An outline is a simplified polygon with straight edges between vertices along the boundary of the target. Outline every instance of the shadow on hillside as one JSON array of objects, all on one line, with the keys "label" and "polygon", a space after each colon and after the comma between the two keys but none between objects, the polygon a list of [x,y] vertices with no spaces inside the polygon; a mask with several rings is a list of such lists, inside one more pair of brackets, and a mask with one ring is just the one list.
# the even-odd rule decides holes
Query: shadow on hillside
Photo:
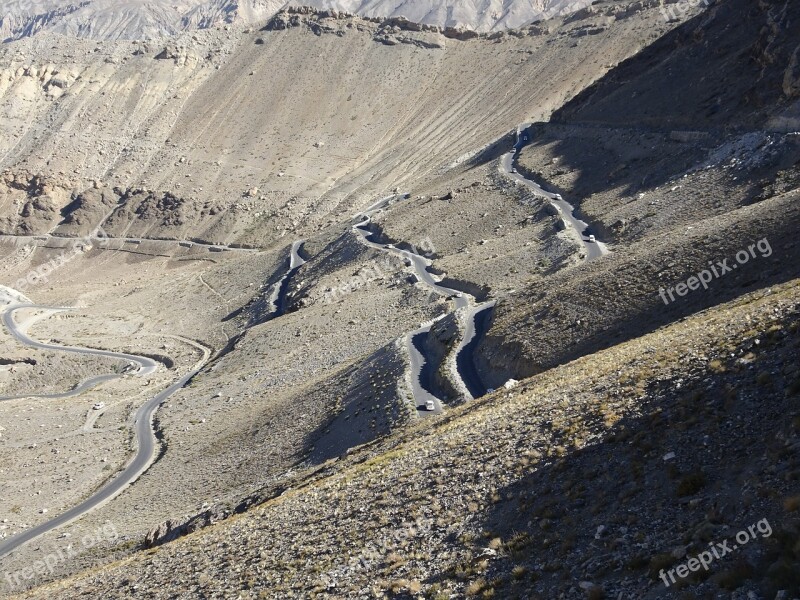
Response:
[{"label": "shadow on hillside", "polygon": [[[701,311],[733,300],[747,293],[800,278],[800,244],[797,240],[796,223],[800,221],[800,204],[795,197],[787,195],[746,209],[746,214],[738,214],[735,221],[726,215],[713,234],[645,242],[646,246],[632,247],[564,274],[547,289],[530,295],[523,304],[506,310],[520,326],[498,333],[491,331],[480,346],[480,371],[494,375],[488,381],[497,387],[510,377],[521,379],[627,340],[633,339]],[[718,267],[719,277],[712,277],[707,289],[700,288],[679,297],[675,288],[698,274],[723,260],[732,268],[726,274]],[[755,246],[746,264],[737,265],[736,255],[766,238],[771,254],[761,253]],[[513,345],[521,339],[526,340],[526,348]],[[547,340],[556,340],[560,343],[547,345]],[[660,289],[668,302],[662,300]],[[670,299],[669,288],[674,290]]]},{"label": "shadow on hillside", "polygon": [[[481,577],[495,585],[495,598],[552,599],[560,592],[575,591],[583,580],[603,587],[606,598],[717,598],[711,590],[733,590],[746,584],[772,600],[779,590],[788,590],[790,599],[800,592],[800,516],[784,509],[783,501],[798,494],[800,475],[797,447],[800,442],[800,381],[796,367],[800,346],[800,314],[797,306],[780,331],[754,331],[743,340],[720,340],[737,345],[734,354],[740,358],[752,352],[756,359],[748,365],[731,356],[730,347],[719,353],[725,373],[702,370],[691,372],[688,362],[681,377],[661,380],[657,371],[642,374],[644,360],[621,371],[647,381],[640,416],[620,419],[602,440],[578,450],[569,450],[580,429],[559,420],[560,408],[554,405],[552,418],[530,426],[540,431],[518,441],[517,454],[508,457],[519,482],[497,491],[482,521],[473,528],[487,534],[473,543],[473,554],[478,557],[495,537],[504,542],[483,574],[475,560],[461,568],[473,580]],[[667,589],[658,577],[661,569],[669,570],[706,550],[711,542],[720,543],[766,518],[774,534],[758,537],[719,561]],[[607,405],[614,403],[614,394],[596,397],[595,408],[577,418],[592,431],[604,431],[601,424],[614,416]],[[549,453],[556,456],[538,461],[530,452]],[[435,580],[455,577],[454,573],[440,574]]]},{"label": "shadow on hillside", "polygon": [[[523,149],[523,161],[519,163],[520,171],[538,181],[545,181],[547,190],[558,192],[574,201],[578,200],[576,207],[579,217],[584,218],[580,213],[579,199],[616,189],[620,195],[631,197],[664,185],[703,162],[712,148],[722,140],[717,136],[699,142],[685,143],[672,140],[667,133],[651,133],[633,130],[605,129],[544,123],[536,123],[530,130],[534,141]],[[575,179],[568,189],[558,187],[553,180],[564,175]],[[544,158],[540,161],[531,157],[532,152]],[[558,161],[557,165],[549,164],[545,158]],[[754,189],[750,195],[758,193]]]},{"label": "shadow on hillside", "polygon": [[314,392],[321,396],[334,414],[331,418],[306,437],[304,445],[308,450],[306,460],[315,465],[343,455],[353,448],[387,435],[397,427],[408,421],[411,406],[405,404],[405,399],[398,398],[396,382],[405,374],[405,363],[394,344],[380,349],[339,376],[331,380],[322,388]]},{"label": "shadow on hillside", "polygon": [[[783,131],[800,129],[800,122],[785,115],[795,115],[797,95],[790,79],[797,39],[800,35],[800,4],[771,0],[758,4],[747,0],[727,0],[714,6],[655,41],[641,52],[621,63],[554,113],[549,123],[534,127],[535,144],[557,141],[551,152],[559,158],[559,168],[576,176],[571,194],[581,196],[620,187],[630,194],[659,186],[685,171],[732,133],[773,128]],[[555,136],[562,126],[568,126],[574,137]]]},{"label": "shadow on hillside", "polygon": [[655,131],[696,130],[765,129],[776,112],[789,107],[793,103],[784,94],[786,69],[790,66],[800,32],[800,4],[776,0],[754,3],[749,0],[727,0],[716,4],[707,10],[663,36],[642,51],[619,65],[554,113],[552,122],[572,122],[642,128]]}]

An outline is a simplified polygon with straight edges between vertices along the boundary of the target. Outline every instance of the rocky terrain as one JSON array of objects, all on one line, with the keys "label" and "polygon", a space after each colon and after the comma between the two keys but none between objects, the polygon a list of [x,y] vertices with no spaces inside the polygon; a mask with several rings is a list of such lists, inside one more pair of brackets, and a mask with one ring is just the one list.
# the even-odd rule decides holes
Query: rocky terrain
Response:
[{"label": "rocky terrain", "polygon": [[[798,439],[800,277],[795,224],[800,220],[796,72],[798,8],[784,2],[737,0],[702,3],[626,2],[324,3],[314,6],[227,3],[105,6],[97,0],[16,26],[3,17],[0,74],[0,314],[26,303],[12,318],[32,339],[66,348],[22,346],[5,321],[0,342],[0,397],[0,442],[0,594],[19,598],[720,598],[782,600],[800,598]],[[162,398],[149,430],[156,448],[145,468],[112,499],[18,547],[3,549],[124,477],[142,444],[136,414],[154,398]],[[70,347],[128,353],[154,360],[154,369],[142,377],[115,357],[73,353]],[[43,399],[108,373],[120,375],[73,395]],[[589,226],[577,229],[564,204]],[[481,385],[473,400],[465,381]]]},{"label": "rocky terrain", "polygon": [[6,42],[47,32],[93,39],[124,39],[139,40],[169,37],[181,32],[209,28],[226,24],[260,24],[286,6],[307,6],[377,18],[402,17],[412,22],[442,27],[458,27],[481,31],[498,30],[525,25],[533,21],[571,13],[590,4],[589,0],[482,0],[475,2],[459,2],[454,0],[396,1],[381,0],[370,2],[355,0],[309,0],[304,2],[279,0],[182,0],[168,4],[130,0],[83,0],[75,3],[62,0],[8,0],[0,17],[0,40]]}]

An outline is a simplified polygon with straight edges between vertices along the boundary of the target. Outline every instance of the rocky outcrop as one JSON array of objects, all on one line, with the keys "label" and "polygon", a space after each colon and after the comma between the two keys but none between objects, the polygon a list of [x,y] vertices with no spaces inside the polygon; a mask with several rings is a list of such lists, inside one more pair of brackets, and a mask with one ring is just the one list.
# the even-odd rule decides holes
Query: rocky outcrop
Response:
[{"label": "rocky outcrop", "polygon": [[177,66],[194,66],[200,59],[200,57],[192,51],[185,47],[171,44],[163,48],[161,52],[154,57],[159,60],[173,60]]},{"label": "rocky outcrop", "polygon": [[378,18],[360,17],[347,12],[331,10],[316,10],[307,6],[294,8],[290,7],[277,13],[263,29],[267,31],[280,31],[303,26],[318,36],[328,32],[343,36],[348,29],[364,30],[376,24],[374,40],[385,45],[410,44],[426,49],[444,48],[444,39],[467,41],[480,38],[495,39],[497,34],[480,33],[472,28],[461,26],[440,27],[436,25],[413,22],[402,16],[396,16],[384,19]]},{"label": "rocky outcrop", "polygon": [[476,31],[464,28],[448,27],[440,31],[446,38],[459,40],[461,41],[465,41],[482,37]]},{"label": "rocky outcrop", "polygon": [[26,364],[34,366],[38,363],[35,359],[28,357],[17,359],[0,357],[0,365],[5,366],[19,364]]},{"label": "rocky outcrop", "polygon": [[128,213],[130,217],[152,224],[157,224],[163,226],[179,226],[184,223],[185,211],[188,207],[186,199],[179,197],[170,192],[159,192],[134,189],[124,193],[120,200],[124,207],[120,209],[108,220],[113,223],[119,214]]},{"label": "rocky outcrop", "polygon": [[145,548],[151,548],[165,544],[226,518],[231,514],[227,511],[218,509],[216,510],[207,510],[197,515],[185,518],[181,520],[168,520],[151,529],[145,536],[144,544]]},{"label": "rocky outcrop", "polygon": [[[50,31],[63,35],[95,39],[145,40],[174,36],[186,31],[215,28],[221,25],[240,23],[253,24],[265,22],[285,6],[284,0],[190,0],[170,5],[138,2],[120,3],[115,0],[85,0],[64,6],[59,0],[8,0],[0,17],[0,40],[10,41]],[[358,12],[366,21],[378,24],[385,22],[409,32],[447,31],[454,39],[471,39],[474,30],[486,33],[496,30],[523,27],[535,20],[556,17],[587,6],[592,0],[509,0],[496,10],[488,10],[456,0],[377,0],[362,4]],[[322,19],[340,20],[354,15],[336,7],[352,7],[352,2],[323,0],[298,0],[295,4],[303,4],[287,9],[296,15],[313,15]],[[280,20],[270,26],[280,29]],[[284,28],[291,26],[289,22],[283,22]],[[605,12],[613,9],[602,7]]]},{"label": "rocky outcrop", "polygon": [[9,198],[18,211],[14,214],[7,213],[0,221],[0,234],[29,235],[41,233],[51,230],[60,219],[60,210],[70,201],[73,182],[55,177],[21,171],[22,172],[6,172],[0,175],[0,198],[5,197]]},{"label": "rocky outcrop", "polygon": [[55,230],[55,234],[76,237],[89,235],[97,224],[102,222],[105,216],[118,201],[119,197],[115,192],[107,188],[100,188],[100,183],[96,182],[98,186],[90,188],[74,196],[72,202],[61,211],[63,219],[59,227]]}]

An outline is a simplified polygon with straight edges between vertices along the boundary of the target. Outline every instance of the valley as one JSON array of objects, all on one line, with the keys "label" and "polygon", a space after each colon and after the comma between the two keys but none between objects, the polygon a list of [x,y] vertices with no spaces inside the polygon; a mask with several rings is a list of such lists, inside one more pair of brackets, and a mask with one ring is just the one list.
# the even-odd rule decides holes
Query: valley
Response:
[{"label": "valley", "polygon": [[[657,0],[583,2],[357,3],[317,6],[263,2],[107,7],[97,0],[19,21],[24,2],[0,24],[0,195],[0,595],[15,598],[719,598],[789,600],[799,597],[798,368],[800,158],[797,8],[775,0],[696,3],[669,21]],[[680,565],[752,524],[768,521],[772,530],[706,569],[682,576]],[[671,568],[681,581],[662,583]]]}]

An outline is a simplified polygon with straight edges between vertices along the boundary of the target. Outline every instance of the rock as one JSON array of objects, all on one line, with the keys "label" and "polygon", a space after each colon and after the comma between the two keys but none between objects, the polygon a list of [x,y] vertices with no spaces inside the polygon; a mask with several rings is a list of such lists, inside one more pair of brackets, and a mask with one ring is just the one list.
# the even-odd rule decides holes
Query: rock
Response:
[{"label": "rock", "polygon": [[547,203],[544,207],[544,212],[549,216],[561,216],[562,213],[559,207],[551,203]]},{"label": "rock", "polygon": [[604,591],[602,587],[596,584],[589,582],[585,581],[579,583],[579,587],[586,593],[586,597],[593,600],[597,600],[601,599],[605,597]]},{"label": "rock", "polygon": [[679,546],[674,548],[671,552],[671,556],[677,560],[679,560],[685,557],[687,552],[687,546]]},{"label": "rock", "polygon": [[465,41],[478,38],[480,34],[473,30],[451,27],[447,27],[441,33],[446,37],[452,39],[456,39],[461,41]]},{"label": "rock", "polygon": [[167,45],[160,53],[155,56],[156,59],[162,60],[177,59],[180,55],[177,46],[173,45]]},{"label": "rock", "polygon": [[230,516],[230,509],[215,508],[206,510],[199,514],[189,517],[183,521],[169,520],[151,529],[145,536],[144,545],[147,549],[167,543],[224,519]]},{"label": "rock", "polygon": [[176,538],[179,537],[176,532],[177,530],[177,525],[173,520],[169,520],[153,528],[146,534],[144,544],[146,548],[151,548]]},{"label": "rock", "polygon": [[595,539],[600,540],[603,535],[606,529],[606,525],[600,525],[599,527],[598,525],[595,535]]},{"label": "rock", "polygon": [[69,83],[68,79],[61,75],[57,75],[52,77],[49,83],[50,86],[56,87],[61,89],[65,89],[68,87]]}]

